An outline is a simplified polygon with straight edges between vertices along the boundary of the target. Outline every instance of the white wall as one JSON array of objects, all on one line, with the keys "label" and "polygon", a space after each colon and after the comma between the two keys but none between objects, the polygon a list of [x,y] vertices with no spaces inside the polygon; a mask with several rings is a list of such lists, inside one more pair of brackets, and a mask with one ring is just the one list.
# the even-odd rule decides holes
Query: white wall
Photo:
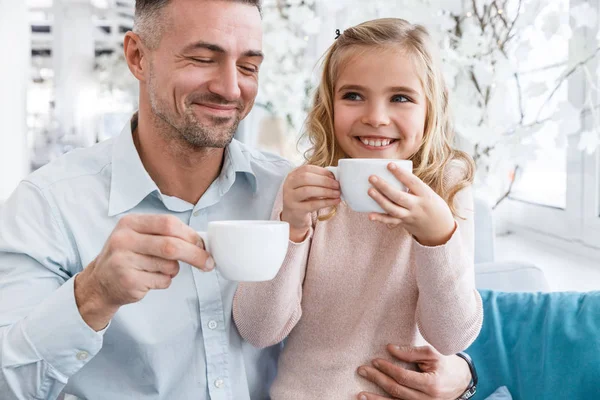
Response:
[{"label": "white wall", "polygon": [[26,3],[21,0],[0,0],[0,54],[2,58],[0,62],[0,202],[6,199],[12,192],[19,182],[29,171],[29,161],[27,145],[27,131],[26,122],[27,114],[26,95],[30,72],[30,30],[28,20]]},{"label": "white wall", "polygon": [[84,147],[94,145],[96,136],[94,121],[96,95],[93,72],[95,51],[94,39],[93,8],[89,0],[54,0],[53,7],[54,18],[53,33],[53,60],[55,91],[56,113],[57,120],[62,133],[69,135],[75,135],[74,140]]}]

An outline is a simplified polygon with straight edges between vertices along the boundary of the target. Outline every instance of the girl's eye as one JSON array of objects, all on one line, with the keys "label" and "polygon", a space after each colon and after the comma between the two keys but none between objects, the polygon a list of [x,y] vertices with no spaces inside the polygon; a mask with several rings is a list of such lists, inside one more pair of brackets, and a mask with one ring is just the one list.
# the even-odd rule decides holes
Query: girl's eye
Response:
[{"label": "girl's eye", "polygon": [[401,103],[406,102],[410,102],[411,100],[405,96],[403,95],[396,95],[392,97],[391,101],[394,102],[399,102]]},{"label": "girl's eye", "polygon": [[354,92],[348,92],[350,93],[346,93],[343,97],[343,99],[345,99],[353,101],[361,100],[361,99],[360,95]]}]

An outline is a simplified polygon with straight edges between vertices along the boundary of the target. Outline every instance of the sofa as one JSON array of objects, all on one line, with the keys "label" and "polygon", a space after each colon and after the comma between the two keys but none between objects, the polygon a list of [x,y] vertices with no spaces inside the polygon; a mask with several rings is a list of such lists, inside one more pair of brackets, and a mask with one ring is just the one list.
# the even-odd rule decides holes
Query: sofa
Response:
[{"label": "sofa", "polygon": [[470,355],[476,365],[479,376],[478,392],[473,399],[513,399],[517,400],[572,399],[600,399],[600,292],[579,293],[571,292],[551,292],[544,274],[540,268],[525,262],[494,262],[494,225],[491,210],[482,200],[475,199],[475,261],[476,283],[482,297],[484,308],[484,323],[479,336],[466,352]]}]

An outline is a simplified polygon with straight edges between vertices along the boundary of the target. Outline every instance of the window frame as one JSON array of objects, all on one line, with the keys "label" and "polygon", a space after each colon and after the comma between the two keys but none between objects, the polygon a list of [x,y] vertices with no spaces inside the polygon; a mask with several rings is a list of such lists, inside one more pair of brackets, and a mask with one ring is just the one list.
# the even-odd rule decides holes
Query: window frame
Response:
[{"label": "window frame", "polygon": [[[582,117],[582,131],[568,137],[567,158],[567,177],[566,208],[562,209],[545,205],[531,203],[508,196],[503,214],[505,225],[510,232],[529,234],[537,239],[579,254],[600,259],[600,151],[598,150],[591,154],[578,149],[581,132],[590,127],[593,119],[589,115]],[[598,45],[598,24],[595,29],[583,28],[573,29],[573,35],[569,41],[569,61],[571,66],[577,54],[590,54]],[[583,107],[586,94],[586,81],[585,76],[581,71],[568,78],[568,99],[575,107]],[[597,58],[588,63],[588,69],[596,82],[600,82],[597,70],[598,63]],[[600,5],[597,1],[586,2],[594,8],[600,20]],[[570,9],[585,2],[585,0],[571,0],[569,4]],[[598,103],[600,96],[596,93],[593,97],[594,104]]]}]

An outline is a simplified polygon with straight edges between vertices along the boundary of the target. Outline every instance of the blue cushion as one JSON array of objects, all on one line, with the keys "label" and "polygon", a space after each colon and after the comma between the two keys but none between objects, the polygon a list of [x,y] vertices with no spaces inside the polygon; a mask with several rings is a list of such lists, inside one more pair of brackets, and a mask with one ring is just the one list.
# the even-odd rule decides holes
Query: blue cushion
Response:
[{"label": "blue cushion", "polygon": [[572,292],[558,293],[506,293],[480,290],[484,306],[484,323],[479,337],[467,351],[474,361],[479,375],[479,388],[475,399],[485,399],[501,386],[506,386],[515,400],[547,399],[600,399],[600,292],[578,293]]},{"label": "blue cushion", "polygon": [[486,400],[513,400],[511,395],[508,390],[505,386],[501,386],[503,387],[498,388],[494,393],[485,399]]}]

